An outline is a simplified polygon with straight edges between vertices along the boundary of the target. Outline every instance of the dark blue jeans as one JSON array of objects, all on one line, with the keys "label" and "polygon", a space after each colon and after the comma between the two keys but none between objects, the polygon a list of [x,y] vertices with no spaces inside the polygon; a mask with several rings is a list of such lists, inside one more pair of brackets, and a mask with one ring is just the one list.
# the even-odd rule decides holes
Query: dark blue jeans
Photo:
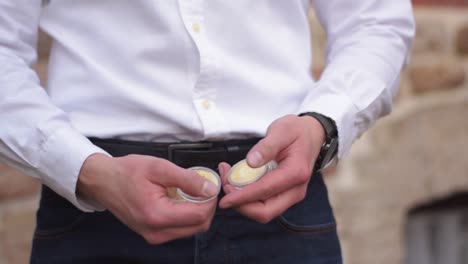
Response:
[{"label": "dark blue jeans", "polygon": [[211,227],[208,232],[156,246],[150,245],[141,237],[122,224],[110,212],[84,213],[46,187],[43,187],[40,207],[37,213],[37,227],[34,235],[31,262],[36,264],[73,263],[166,263],[170,264],[199,263],[212,263],[273,264],[280,263],[297,264],[306,263],[321,264],[327,263],[331,264],[342,263],[339,240],[336,231],[336,226],[329,202],[326,188],[321,176],[317,174],[312,177],[306,199],[288,210],[282,215],[268,224],[259,224],[240,215],[233,210],[217,210]]}]

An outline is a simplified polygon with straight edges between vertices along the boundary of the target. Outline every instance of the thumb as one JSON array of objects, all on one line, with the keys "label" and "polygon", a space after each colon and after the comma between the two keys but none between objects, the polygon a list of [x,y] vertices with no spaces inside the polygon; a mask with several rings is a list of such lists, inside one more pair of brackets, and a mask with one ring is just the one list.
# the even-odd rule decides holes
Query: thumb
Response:
[{"label": "thumb", "polygon": [[193,170],[185,169],[165,160],[157,159],[152,160],[150,169],[151,171],[150,175],[152,175],[151,180],[165,187],[176,187],[188,194],[197,197],[204,197],[209,198],[215,196],[218,192],[218,186],[205,178]]},{"label": "thumb", "polygon": [[259,167],[276,158],[280,152],[288,147],[294,141],[294,137],[293,133],[289,132],[287,127],[283,124],[279,123],[274,123],[268,130],[266,136],[255,145],[252,148],[249,152],[246,157],[248,165],[255,168]]},{"label": "thumb", "polygon": [[217,195],[219,187],[211,181],[206,179],[202,176],[196,172],[192,170],[182,169],[183,173],[179,174],[175,178],[175,187],[179,188],[184,192],[192,196],[199,197],[204,197],[209,198]]}]

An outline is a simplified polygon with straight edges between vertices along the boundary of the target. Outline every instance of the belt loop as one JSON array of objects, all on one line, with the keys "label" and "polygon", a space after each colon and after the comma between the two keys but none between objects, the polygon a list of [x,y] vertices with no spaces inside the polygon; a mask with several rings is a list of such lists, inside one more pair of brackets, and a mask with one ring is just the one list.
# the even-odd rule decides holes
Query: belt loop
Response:
[{"label": "belt loop", "polygon": [[227,146],[227,149],[228,153],[231,152],[236,152],[240,150],[238,149],[240,149],[238,145],[235,145],[231,146]]}]

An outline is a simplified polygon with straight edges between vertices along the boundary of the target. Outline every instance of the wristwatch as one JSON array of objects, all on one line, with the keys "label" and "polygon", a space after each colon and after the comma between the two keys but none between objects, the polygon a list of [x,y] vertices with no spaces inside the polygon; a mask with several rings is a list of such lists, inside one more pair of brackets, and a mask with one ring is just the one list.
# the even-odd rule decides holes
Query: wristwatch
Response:
[{"label": "wristwatch", "polygon": [[319,171],[329,166],[335,160],[338,149],[338,131],[335,122],[331,119],[321,114],[314,112],[305,112],[298,115],[301,116],[309,116],[315,118],[321,124],[324,129],[325,133],[325,141],[321,148],[321,149],[315,163],[314,172]]}]

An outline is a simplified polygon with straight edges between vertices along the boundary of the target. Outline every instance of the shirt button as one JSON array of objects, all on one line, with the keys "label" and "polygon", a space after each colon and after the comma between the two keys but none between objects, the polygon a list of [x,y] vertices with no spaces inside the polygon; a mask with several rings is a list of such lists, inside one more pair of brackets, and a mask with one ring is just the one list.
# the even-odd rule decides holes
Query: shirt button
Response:
[{"label": "shirt button", "polygon": [[193,23],[192,25],[192,29],[195,33],[199,33],[200,31],[200,25],[197,23]]},{"label": "shirt button", "polygon": [[211,107],[211,102],[207,99],[206,99],[202,101],[202,106],[205,110],[209,110]]}]

